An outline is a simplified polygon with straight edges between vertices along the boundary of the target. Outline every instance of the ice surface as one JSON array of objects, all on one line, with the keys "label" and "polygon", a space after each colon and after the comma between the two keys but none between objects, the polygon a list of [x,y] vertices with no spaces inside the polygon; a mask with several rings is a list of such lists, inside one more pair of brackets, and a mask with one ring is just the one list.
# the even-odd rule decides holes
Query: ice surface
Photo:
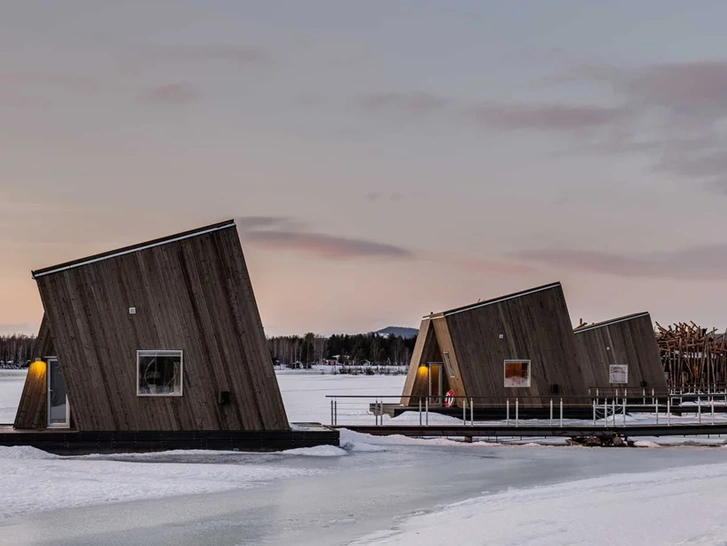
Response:
[{"label": "ice surface", "polygon": [[614,475],[565,483],[500,492],[453,504],[441,510],[412,517],[388,531],[379,531],[352,543],[359,546],[410,546],[452,544],[483,545],[534,545],[570,544],[609,545],[621,542],[631,544],[723,544],[727,537],[727,504],[723,502],[724,489],[727,485],[727,463],[638,474]]}]

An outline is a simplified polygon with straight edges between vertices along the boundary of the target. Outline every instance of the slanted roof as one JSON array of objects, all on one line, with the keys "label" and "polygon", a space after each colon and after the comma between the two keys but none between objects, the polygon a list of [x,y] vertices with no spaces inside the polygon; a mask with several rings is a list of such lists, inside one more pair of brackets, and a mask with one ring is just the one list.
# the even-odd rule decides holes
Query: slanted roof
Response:
[{"label": "slanted roof", "polygon": [[52,274],[117,257],[141,251],[147,249],[195,237],[224,229],[235,227],[236,225],[234,219],[223,222],[184,232],[173,235],[102,253],[38,270],[32,271],[33,279]]},{"label": "slanted roof", "polygon": [[649,312],[640,312],[600,322],[592,324],[582,326],[574,329],[574,333],[576,334],[595,329],[610,326],[619,323],[628,321],[647,316],[649,316]]},{"label": "slanted roof", "polygon": [[[448,316],[482,307],[499,303],[509,300],[525,296],[547,290],[561,287],[561,282],[556,282],[514,293],[489,300],[483,302],[479,302],[465,306],[456,308],[438,314],[430,315],[433,316]],[[431,316],[426,316],[422,318],[428,318]]]}]

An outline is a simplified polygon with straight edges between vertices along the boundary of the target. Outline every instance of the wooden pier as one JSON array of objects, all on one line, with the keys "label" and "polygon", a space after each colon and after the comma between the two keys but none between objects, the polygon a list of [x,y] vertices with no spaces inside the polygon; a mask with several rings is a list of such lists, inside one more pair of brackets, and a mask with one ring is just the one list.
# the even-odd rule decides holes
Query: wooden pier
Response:
[{"label": "wooden pier", "polygon": [[624,426],[584,425],[506,425],[481,424],[469,425],[449,425],[433,424],[428,426],[408,425],[341,425],[336,428],[345,428],[352,431],[378,436],[397,435],[412,437],[462,437],[467,438],[482,437],[489,438],[522,437],[557,437],[564,438],[605,437],[676,436],[694,436],[727,435],[727,424],[631,425]]}]

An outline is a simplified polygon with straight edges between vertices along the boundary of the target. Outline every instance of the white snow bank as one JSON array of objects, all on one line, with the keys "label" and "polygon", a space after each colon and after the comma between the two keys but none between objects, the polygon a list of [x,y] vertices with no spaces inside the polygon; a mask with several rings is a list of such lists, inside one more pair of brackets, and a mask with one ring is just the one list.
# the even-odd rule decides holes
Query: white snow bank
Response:
[{"label": "white snow bank", "polygon": [[[405,411],[396,417],[392,418],[385,416],[386,420],[395,423],[414,423],[419,424],[420,418],[423,425],[426,421],[426,415],[423,411],[421,415],[418,411]],[[429,412],[428,417],[428,421],[430,424],[437,423],[448,423],[462,425],[463,420],[455,417],[434,412]]]},{"label": "white snow bank", "polygon": [[620,540],[630,544],[723,544],[727,538],[727,503],[722,502],[727,484],[727,464],[680,468],[643,474],[621,474],[554,485],[501,492],[452,505],[436,512],[412,517],[390,531],[376,533],[353,543],[357,545],[400,546],[438,545],[458,543],[470,546],[510,544],[524,545],[581,544],[609,546]]},{"label": "white snow bank", "polygon": [[348,455],[347,451],[338,447],[330,445],[322,445],[308,448],[299,448],[287,450],[278,453],[282,455],[308,456],[319,457],[336,457]]},{"label": "white snow bank", "polygon": [[[0,483],[0,520],[26,513],[53,509],[168,497],[176,495],[210,493],[254,486],[258,483],[284,478],[318,474],[324,470],[291,467],[278,463],[251,463],[241,459],[241,464],[215,463],[158,462],[152,459],[166,454],[146,454],[152,460],[132,462],[102,459],[112,457],[102,455],[80,458],[57,457],[32,448],[3,448],[0,452],[0,468],[2,472]],[[205,452],[209,455],[217,452]]]},{"label": "white snow bank", "polygon": [[57,459],[58,456],[30,446],[13,446],[15,447],[0,446],[0,460],[5,459],[37,460]]},{"label": "white snow bank", "polygon": [[658,444],[652,441],[647,440],[643,440],[641,441],[635,441],[633,445],[638,448],[658,448],[663,447]]}]

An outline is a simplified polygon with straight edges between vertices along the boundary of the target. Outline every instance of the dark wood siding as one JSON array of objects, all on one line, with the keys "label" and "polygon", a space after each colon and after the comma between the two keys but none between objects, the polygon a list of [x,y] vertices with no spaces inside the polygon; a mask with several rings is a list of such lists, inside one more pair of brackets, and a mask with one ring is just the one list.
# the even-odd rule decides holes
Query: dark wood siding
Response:
[{"label": "dark wood siding", "polygon": [[36,340],[33,353],[34,359],[40,359],[43,363],[33,362],[29,369],[19,403],[13,427],[20,429],[46,428],[47,424],[47,366],[43,360],[49,356],[54,356],[53,343],[47,319],[44,315]]},{"label": "dark wood siding", "polygon": [[[578,358],[572,327],[562,287],[559,283],[529,291],[444,314],[452,344],[467,397],[485,398],[487,403],[504,403],[507,398],[521,397],[521,404],[546,405],[552,397],[586,395],[591,372],[582,368]],[[504,383],[504,362],[507,358],[531,360],[531,383],[529,388],[505,388]],[[551,394],[551,386],[557,386],[557,394]]]},{"label": "dark wood siding", "polygon": [[640,390],[643,386],[665,392],[667,387],[651,317],[647,312],[598,324],[577,329],[574,333],[583,367],[592,369],[593,381],[587,385],[591,387],[609,387],[609,364],[628,364],[628,388]]},{"label": "dark wood siding", "polygon": [[[66,383],[76,428],[80,430],[285,430],[289,427],[237,232],[235,226],[84,264],[38,277],[37,281]],[[184,350],[183,379],[184,394],[180,397],[136,397],[136,350]],[[230,391],[230,404],[218,405],[218,391]],[[136,307],[136,314],[129,314],[129,307]]]}]

